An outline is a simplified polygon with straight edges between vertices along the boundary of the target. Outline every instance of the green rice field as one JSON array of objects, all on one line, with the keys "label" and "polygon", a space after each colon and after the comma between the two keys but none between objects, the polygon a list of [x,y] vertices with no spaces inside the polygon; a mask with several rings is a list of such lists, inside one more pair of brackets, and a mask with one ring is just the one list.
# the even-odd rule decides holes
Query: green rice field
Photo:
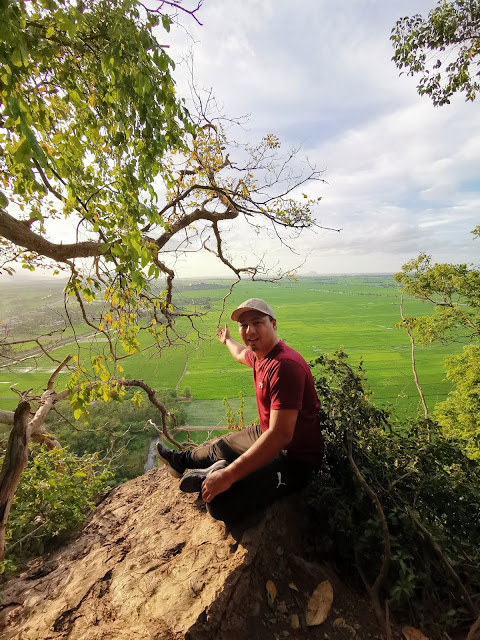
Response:
[{"label": "green rice field", "polygon": [[[224,397],[232,398],[232,409],[240,391],[246,395],[245,418],[248,422],[255,418],[256,412],[250,369],[234,363],[225,347],[213,338],[219,322],[228,322],[234,337],[237,329],[228,319],[231,311],[248,297],[265,298],[277,313],[278,335],[310,361],[322,353],[332,353],[341,347],[348,352],[352,365],[363,361],[368,385],[378,406],[392,408],[399,417],[416,414],[419,397],[412,377],[410,340],[403,330],[393,327],[400,319],[399,302],[401,298],[391,275],[360,275],[356,276],[321,276],[277,283],[240,282],[226,301],[226,313],[220,318],[221,301],[228,292],[230,283],[225,281],[208,281],[204,288],[190,287],[188,282],[182,282],[175,302],[184,309],[196,310],[203,314],[196,323],[204,340],[180,321],[178,328],[187,338],[178,347],[165,349],[159,354],[152,349],[122,361],[125,378],[142,378],[155,389],[177,389],[180,394],[187,385],[195,399],[186,408],[188,424],[198,426],[212,426],[225,424],[225,410],[221,402]],[[8,286],[3,298],[2,321],[15,327],[15,318],[29,318],[28,331],[33,331],[39,324],[38,318],[60,318],[63,311],[63,300],[60,281],[51,281],[44,285],[37,283],[30,296],[30,289]],[[416,348],[417,371],[430,409],[439,401],[445,398],[451,388],[443,373],[442,362],[448,354],[460,350],[462,345],[435,344]],[[16,396],[10,389],[11,385],[20,390],[29,388],[42,389],[55,366],[43,356],[34,363],[26,361],[9,368],[0,368],[0,408],[11,409],[17,404]],[[101,351],[104,345],[87,337],[89,328],[79,322],[74,327],[79,342],[64,345],[55,350],[54,356],[60,360],[81,350],[83,355]],[[419,315],[431,312],[431,304],[406,299],[403,312],[407,315]],[[68,377],[66,373],[58,378],[60,384]],[[146,335],[142,344],[148,346]]]}]

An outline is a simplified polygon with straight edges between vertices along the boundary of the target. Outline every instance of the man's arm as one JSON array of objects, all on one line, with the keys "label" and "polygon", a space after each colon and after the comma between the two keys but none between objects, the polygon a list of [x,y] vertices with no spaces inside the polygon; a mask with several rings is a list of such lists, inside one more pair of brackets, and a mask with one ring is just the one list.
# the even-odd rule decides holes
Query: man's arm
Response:
[{"label": "man's arm", "polygon": [[251,447],[225,469],[213,473],[206,478],[202,486],[202,496],[205,502],[209,502],[217,495],[229,489],[232,484],[268,463],[290,443],[293,436],[299,410],[271,410],[269,427]]},{"label": "man's arm", "polygon": [[248,364],[244,356],[245,351],[247,351],[245,346],[232,339],[227,323],[224,327],[219,327],[216,333],[216,337],[221,343],[226,345],[234,359],[241,364],[248,365]]}]

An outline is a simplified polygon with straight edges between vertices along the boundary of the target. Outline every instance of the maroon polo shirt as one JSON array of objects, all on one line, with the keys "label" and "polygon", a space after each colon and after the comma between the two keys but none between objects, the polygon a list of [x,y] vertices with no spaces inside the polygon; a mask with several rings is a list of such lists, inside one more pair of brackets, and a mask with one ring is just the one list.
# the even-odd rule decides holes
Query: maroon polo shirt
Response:
[{"label": "maroon polo shirt", "polygon": [[253,375],[257,405],[262,433],[269,428],[270,410],[298,410],[299,412],[292,440],[287,447],[287,454],[293,458],[315,466],[319,465],[323,454],[323,440],[318,418],[320,403],[317,396],[310,368],[302,356],[282,341],[279,341],[263,360],[258,360],[251,350],[245,351],[245,358],[248,364],[253,370]]}]

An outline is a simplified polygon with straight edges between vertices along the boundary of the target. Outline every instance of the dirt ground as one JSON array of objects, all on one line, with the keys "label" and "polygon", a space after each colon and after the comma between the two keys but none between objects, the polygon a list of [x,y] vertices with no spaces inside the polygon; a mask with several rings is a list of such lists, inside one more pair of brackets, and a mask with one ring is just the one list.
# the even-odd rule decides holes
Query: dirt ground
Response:
[{"label": "dirt ground", "polygon": [[[177,483],[162,466],[117,488],[99,505],[85,528],[66,545],[3,585],[0,610],[0,636],[5,640],[197,640],[278,640],[283,638],[322,640],[378,640],[383,636],[366,599],[344,584],[331,568],[308,561],[305,551],[305,520],[302,500],[297,496],[276,504],[266,512],[231,530],[209,516],[202,501],[194,495],[179,493]],[[307,604],[317,585],[328,580],[333,588],[333,603],[325,621],[317,626],[306,626]],[[400,629],[393,629],[393,639],[401,638]]]}]

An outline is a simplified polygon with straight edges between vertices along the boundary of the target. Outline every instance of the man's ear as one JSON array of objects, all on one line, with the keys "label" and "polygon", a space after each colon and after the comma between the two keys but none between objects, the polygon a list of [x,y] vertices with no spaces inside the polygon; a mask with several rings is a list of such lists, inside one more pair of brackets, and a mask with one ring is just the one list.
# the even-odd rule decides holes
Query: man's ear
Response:
[{"label": "man's ear", "polygon": [[272,321],[273,326],[276,331],[277,323],[276,318],[273,318]]}]

